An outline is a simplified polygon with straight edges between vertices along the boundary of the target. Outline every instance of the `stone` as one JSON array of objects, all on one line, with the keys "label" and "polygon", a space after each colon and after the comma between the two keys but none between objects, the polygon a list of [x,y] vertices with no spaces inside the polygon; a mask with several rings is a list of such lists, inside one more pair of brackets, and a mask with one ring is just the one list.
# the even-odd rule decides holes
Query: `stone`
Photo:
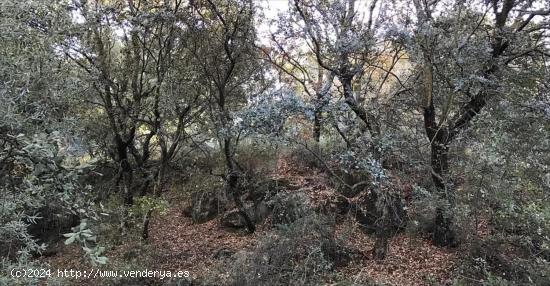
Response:
[{"label": "stone", "polygon": [[222,213],[226,209],[228,202],[223,192],[221,191],[208,191],[204,192],[197,192],[192,194],[191,215],[193,223],[203,223],[208,221],[216,217],[220,213]]},{"label": "stone", "polygon": [[264,201],[259,201],[261,202],[257,202],[254,206],[254,220],[258,223],[263,222],[272,212],[272,206],[266,202]]},{"label": "stone", "polygon": [[[221,223],[222,227],[238,229],[246,227],[246,223],[244,218],[243,217],[237,209],[234,209],[224,214],[221,219]],[[250,218],[254,218],[254,216],[252,215],[250,210],[247,210],[247,214],[248,213]]]},{"label": "stone", "polygon": [[304,193],[300,192],[293,192],[291,193],[280,193],[275,197],[273,201],[273,205],[272,222],[275,224],[289,224],[304,216],[313,211],[307,197]]}]

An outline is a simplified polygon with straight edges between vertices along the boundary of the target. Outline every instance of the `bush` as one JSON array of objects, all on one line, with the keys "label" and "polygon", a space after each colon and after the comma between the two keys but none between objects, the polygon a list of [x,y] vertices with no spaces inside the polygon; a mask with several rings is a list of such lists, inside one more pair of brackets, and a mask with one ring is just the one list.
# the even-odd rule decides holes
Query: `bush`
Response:
[{"label": "bush", "polygon": [[471,281],[475,280],[484,285],[548,285],[548,278],[550,274],[550,263],[544,259],[531,257],[531,253],[525,251],[521,245],[521,240],[514,241],[509,237],[495,235],[482,240],[475,240],[469,247],[469,251],[466,255],[459,269],[460,273],[459,277],[468,277],[462,281],[471,286]]},{"label": "bush", "polygon": [[289,155],[292,163],[299,165],[298,170],[302,168],[319,168],[323,167],[322,164],[316,156],[311,152],[316,152],[318,156],[323,157],[319,150],[312,147],[305,147],[300,145],[296,145],[290,150]]},{"label": "bush", "polygon": [[266,144],[261,144],[265,142],[258,143],[253,140],[247,140],[238,146],[236,157],[236,159],[245,172],[249,173],[249,176],[258,177],[264,177],[268,174],[273,173],[277,168],[277,160],[276,156],[277,152],[277,146],[268,143]]},{"label": "bush", "polygon": [[235,254],[229,266],[225,264],[215,270],[208,279],[217,281],[208,283],[216,285],[237,285],[241,286],[252,285],[319,285],[327,278],[334,266],[347,260],[348,255],[340,242],[334,235],[333,221],[323,216],[314,214],[299,218],[289,225],[282,225],[273,233],[262,238],[258,246],[252,252],[242,252]]},{"label": "bush", "polygon": [[[15,136],[8,134],[0,134],[0,141],[3,147],[0,151],[0,159],[3,163],[0,170],[0,177],[10,178],[2,182],[0,202],[0,253],[2,260],[0,284],[34,283],[34,279],[27,280],[21,279],[13,280],[8,271],[14,268],[23,269],[36,265],[31,261],[32,256],[46,249],[46,244],[50,239],[37,240],[31,233],[31,225],[38,234],[44,235],[44,225],[38,225],[43,221],[50,223],[59,223],[61,219],[69,216],[86,217],[97,217],[91,200],[89,188],[82,186],[79,182],[79,178],[85,166],[68,166],[64,164],[63,157],[59,154],[56,142],[59,134],[55,132],[51,134],[38,134],[30,138],[22,134]],[[59,233],[52,235],[62,238]]]}]

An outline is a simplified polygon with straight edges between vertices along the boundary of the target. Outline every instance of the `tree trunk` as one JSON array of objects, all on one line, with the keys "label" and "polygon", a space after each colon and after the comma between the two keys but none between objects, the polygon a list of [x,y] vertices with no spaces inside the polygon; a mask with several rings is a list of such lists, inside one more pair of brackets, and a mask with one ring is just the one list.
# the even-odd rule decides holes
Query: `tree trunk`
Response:
[{"label": "tree trunk", "polygon": [[[440,195],[445,201],[449,200],[448,195],[448,184],[447,180],[448,176],[448,143],[436,136],[435,140],[432,141],[431,148],[431,156],[432,178],[434,184],[440,193]],[[451,227],[452,220],[446,212],[444,206],[440,206],[436,208],[436,214],[434,224],[434,231],[432,237],[433,244],[437,246],[452,246],[455,242],[455,234]]]},{"label": "tree trunk", "polygon": [[334,73],[330,73],[326,79],[323,72],[321,68],[319,68],[318,79],[316,90],[316,97],[314,125],[314,139],[316,143],[320,142],[321,131],[322,127],[322,111],[324,107],[328,104],[330,100],[327,96],[334,79],[335,75]]},{"label": "tree trunk", "polygon": [[[168,164],[168,162],[165,151],[164,153],[163,151],[160,165],[159,170],[156,177],[157,182],[154,188],[153,195],[155,200],[160,198],[161,195],[164,190],[165,180],[165,174]],[[149,226],[153,211],[153,209],[149,209],[145,215],[142,224],[142,237],[143,241],[147,242],[149,235]],[[149,185],[150,180],[148,180]]]},{"label": "tree trunk", "polygon": [[149,235],[149,225],[153,210],[154,209],[149,209],[145,215],[143,220],[142,231],[142,240],[147,243]]},{"label": "tree trunk", "polygon": [[321,130],[321,116],[320,107],[317,107],[315,111],[314,118],[313,136],[315,141],[318,144],[320,142]]},{"label": "tree trunk", "polygon": [[376,260],[381,260],[385,259],[389,251],[389,236],[390,238],[388,226],[389,228],[389,226],[384,223],[381,225],[377,226],[377,229],[375,233],[376,238],[373,250],[372,249],[373,257]]},{"label": "tree trunk", "polygon": [[128,160],[128,154],[127,145],[123,142],[121,138],[117,136],[115,140],[117,151],[117,161],[119,165],[120,179],[122,179],[123,187],[122,185],[124,203],[127,207],[133,205],[133,194],[132,190],[133,172],[132,168]]},{"label": "tree trunk", "polygon": [[431,158],[432,178],[435,185],[439,190],[445,190],[447,186],[446,182],[446,178],[448,174],[449,167],[448,162],[448,142],[441,136],[436,136],[432,141],[430,145],[431,153]]},{"label": "tree trunk", "polygon": [[[424,111],[424,122],[426,134],[430,141],[431,161],[431,176],[441,198],[448,202],[448,183],[447,181],[449,168],[448,157],[449,143],[452,138],[452,134],[448,128],[440,126],[436,123],[435,110],[432,101]],[[432,235],[432,241],[435,246],[449,246],[455,243],[455,235],[451,227],[452,220],[445,211],[443,206],[436,207],[436,215],[434,219],[434,231]]]},{"label": "tree trunk", "polygon": [[367,129],[372,134],[370,135],[375,135],[368,115],[365,109],[361,106],[357,102],[353,93],[352,84],[352,77],[340,77],[340,81],[342,82],[344,93],[345,102],[355,114],[359,118],[364,122]]},{"label": "tree trunk", "polygon": [[240,196],[240,192],[238,189],[238,184],[239,176],[238,172],[237,167],[234,161],[231,150],[231,140],[226,138],[223,143],[227,169],[227,189],[226,191],[228,195],[232,197],[240,215],[242,216],[245,222],[247,229],[250,233],[255,233],[255,227],[254,223],[246,211],[246,210]]},{"label": "tree trunk", "polygon": [[436,208],[436,213],[434,227],[434,231],[432,235],[432,243],[436,246],[444,247],[449,246],[454,246],[456,242],[456,236],[454,232],[451,227],[452,221],[448,214],[447,215],[442,207]]}]

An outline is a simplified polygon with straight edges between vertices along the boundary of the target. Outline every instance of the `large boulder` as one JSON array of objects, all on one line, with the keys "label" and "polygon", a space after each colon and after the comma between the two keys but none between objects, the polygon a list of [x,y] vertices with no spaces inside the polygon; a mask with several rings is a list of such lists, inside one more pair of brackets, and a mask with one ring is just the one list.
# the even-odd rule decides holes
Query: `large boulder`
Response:
[{"label": "large boulder", "polygon": [[279,192],[285,190],[294,190],[300,187],[291,184],[288,180],[284,179],[269,179],[250,185],[246,199],[254,202],[255,203],[262,201],[268,201]]},{"label": "large boulder", "polygon": [[[302,216],[303,209],[306,209],[305,205],[306,195],[299,193],[288,192],[297,188],[285,179],[269,179],[268,180],[260,181],[243,186],[242,198],[246,206],[245,208],[248,215],[255,223],[260,223],[273,214],[273,210],[277,209],[275,223],[289,223]],[[194,223],[202,223],[210,220],[214,218],[218,215],[223,214],[220,221],[222,227],[236,229],[245,228],[246,224],[242,214],[236,209],[225,211],[234,207],[232,200],[228,200],[224,192],[207,191],[193,193],[191,199],[191,205],[183,209],[183,215],[191,217]]]},{"label": "large boulder", "polygon": [[219,214],[224,212],[228,205],[228,201],[223,191],[200,191],[192,194],[191,199],[191,206],[183,212],[191,216],[193,223],[203,223],[208,221],[214,218]]},{"label": "large boulder", "polygon": [[271,203],[273,207],[272,216],[272,222],[275,224],[289,224],[313,212],[312,208],[307,195],[302,192],[281,192],[276,195]]},{"label": "large boulder", "polygon": [[[261,223],[271,215],[274,207],[274,200],[280,192],[298,189],[300,187],[291,184],[288,180],[279,178],[273,178],[254,183],[248,186],[244,200],[251,204],[247,209],[250,217],[257,223]],[[233,214],[230,215],[234,218]]]},{"label": "large boulder", "polygon": [[[222,217],[220,222],[223,227],[228,228],[238,229],[247,227],[246,226],[246,222],[242,214],[236,209],[230,211],[225,213]],[[254,219],[254,217],[251,210],[247,209],[246,211],[249,217],[253,219]]]}]

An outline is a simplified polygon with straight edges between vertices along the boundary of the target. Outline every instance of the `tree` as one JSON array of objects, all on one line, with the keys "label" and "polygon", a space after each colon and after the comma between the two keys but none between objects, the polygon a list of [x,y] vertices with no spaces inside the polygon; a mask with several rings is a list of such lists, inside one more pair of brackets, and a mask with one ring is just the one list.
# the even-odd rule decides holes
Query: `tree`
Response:
[{"label": "tree", "polygon": [[[347,1],[290,1],[290,11],[287,19],[283,19],[277,34],[272,35],[276,53],[269,56],[270,61],[301,85],[307,94],[321,102],[315,109],[315,122],[319,120],[318,114],[324,110],[331,110],[332,114],[342,113],[340,103],[345,104],[347,113],[351,113],[359,123],[352,121],[346,124],[346,131],[339,127],[340,123],[335,116],[333,126],[346,143],[348,150],[343,154],[333,154],[340,158],[347,158],[340,163],[344,173],[349,171],[348,166],[353,166],[354,172],[363,171],[361,182],[349,184],[338,178],[348,188],[354,193],[357,188],[368,192],[371,186],[376,194],[368,197],[377,201],[379,220],[384,222],[377,225],[377,242],[374,252],[379,260],[386,256],[391,225],[395,220],[384,214],[393,213],[395,198],[388,192],[386,172],[381,165],[385,155],[380,143],[383,139],[381,116],[384,110],[376,110],[378,106],[375,102],[387,100],[395,78],[399,79],[393,71],[403,55],[402,48],[393,46],[385,41],[381,32],[384,19],[383,11],[384,6],[376,1],[369,2],[364,13],[359,10],[362,3],[351,0]],[[327,75],[325,83],[321,81],[322,76],[317,76],[317,86],[313,85],[315,77],[311,76],[311,69],[304,58],[311,57],[315,63]],[[341,97],[336,94],[331,94],[330,88],[335,78],[340,84],[339,89]],[[344,133],[350,129],[360,129],[354,139]],[[334,176],[338,176],[335,172],[330,172]]]},{"label": "tree", "polygon": [[[485,2],[469,1],[450,1],[414,2],[414,17],[405,15],[405,22],[413,22],[412,33],[408,47],[411,58],[422,79],[422,86],[418,87],[418,92],[423,98],[422,106],[424,126],[431,152],[431,174],[435,185],[447,202],[452,202],[452,184],[448,179],[449,165],[448,153],[451,143],[457,140],[461,133],[469,127],[476,116],[500,93],[505,85],[502,81],[504,72],[513,72],[524,67],[516,66],[517,61],[524,57],[534,57],[538,54],[545,53],[544,44],[546,22],[532,22],[536,16],[548,15],[548,11],[540,11],[535,8],[538,4],[533,1],[520,1],[506,0]],[[436,245],[448,245],[454,242],[453,235],[450,229],[450,220],[440,207],[437,211],[436,224],[433,240]],[[444,5],[448,5],[454,9],[437,10]],[[473,11],[472,6],[480,8]]]},{"label": "tree", "polygon": [[[90,166],[73,164],[69,157],[70,153],[61,151],[63,137],[69,136],[74,124],[66,117],[68,104],[65,100],[66,92],[71,90],[69,74],[62,69],[57,59],[55,43],[63,37],[59,28],[71,21],[65,12],[65,6],[53,1],[22,2],[18,1],[3,1],[0,5],[0,102],[0,175],[0,250],[2,261],[0,284],[13,285],[36,284],[37,277],[27,277],[19,278],[9,275],[11,270],[25,269],[38,266],[39,262],[32,260],[33,256],[44,251],[49,247],[43,235],[35,230],[49,223],[49,218],[59,216],[70,222],[75,219],[96,218],[89,187],[80,182],[82,173]],[[98,255],[91,257],[92,261],[101,262],[99,248],[90,246],[89,250]]]},{"label": "tree", "polygon": [[362,22],[357,11],[356,0],[331,2],[319,1],[293,1],[291,5],[291,17],[301,30],[297,34],[303,39],[320,66],[336,76],[342,86],[345,102],[355,114],[364,124],[371,136],[377,136],[380,131],[375,119],[361,104],[353,88],[354,82],[364,74],[366,65],[372,58],[376,58],[375,47],[375,30],[377,26],[374,13],[377,1],[371,2],[367,16],[367,22]]},{"label": "tree", "polygon": [[256,36],[254,26],[255,7],[252,1],[195,1],[191,3],[191,21],[189,25],[192,32],[193,43],[191,51],[194,57],[193,65],[197,68],[201,83],[206,89],[210,117],[225,163],[225,172],[226,192],[232,198],[241,215],[244,219],[249,232],[255,232],[254,223],[244,208],[239,187],[243,180],[241,168],[235,158],[236,148],[240,139],[240,135],[236,128],[236,119],[233,113],[244,105],[249,98],[262,92],[262,69],[259,63],[259,55],[255,45]]},{"label": "tree", "polygon": [[329,93],[333,83],[335,75],[331,72],[326,70],[318,64],[315,59],[311,59],[311,54],[309,50],[303,51],[298,47],[300,43],[296,44],[290,44],[296,37],[296,32],[293,30],[291,36],[286,36],[289,32],[286,23],[288,19],[282,18],[279,24],[279,31],[271,34],[271,39],[274,45],[273,47],[262,47],[266,60],[282,73],[298,84],[298,86],[313,103],[314,107],[313,137],[315,142],[319,145],[323,123],[323,111],[328,104],[331,97]]},{"label": "tree", "polygon": [[[185,63],[189,60],[187,36],[182,1],[149,2],[119,1],[106,2],[96,1],[92,2],[74,2],[73,13],[82,18],[68,32],[67,38],[60,44],[66,57],[78,68],[85,97],[76,97],[79,107],[94,110],[105,123],[112,143],[105,144],[105,153],[109,154],[118,167],[117,183],[122,181],[121,187],[126,205],[132,204],[135,193],[144,195],[152,183],[159,183],[155,188],[162,192],[166,167],[190,136],[185,130],[203,110],[200,103],[202,92],[195,88],[194,75]],[[158,153],[158,161],[153,159]],[[99,141],[104,138],[92,138]]]}]

